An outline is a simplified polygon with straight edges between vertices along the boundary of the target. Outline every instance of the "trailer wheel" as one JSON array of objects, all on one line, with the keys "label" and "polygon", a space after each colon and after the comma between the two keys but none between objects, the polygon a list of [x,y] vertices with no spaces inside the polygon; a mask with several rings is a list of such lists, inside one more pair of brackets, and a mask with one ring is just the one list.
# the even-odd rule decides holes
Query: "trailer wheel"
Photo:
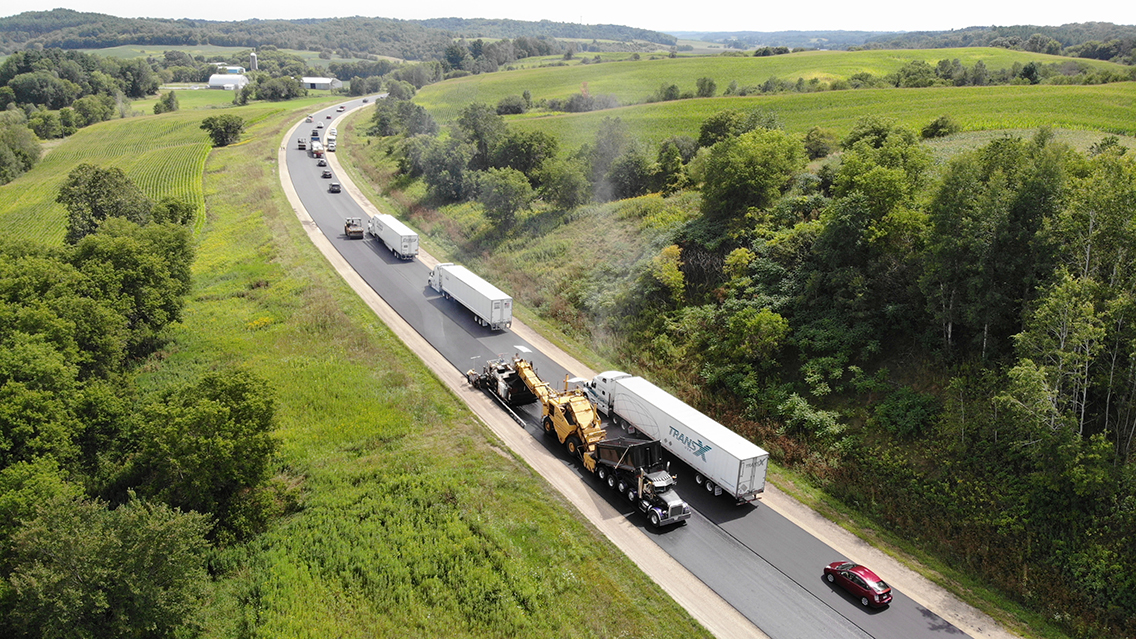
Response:
[{"label": "trailer wheel", "polygon": [[579,438],[572,436],[566,440],[565,445],[568,452],[571,456],[578,458],[582,458],[581,448]]},{"label": "trailer wheel", "polygon": [[554,430],[553,423],[549,417],[545,417],[542,423],[544,431],[547,435],[553,434]]},{"label": "trailer wheel", "polygon": [[597,475],[601,481],[606,480],[607,476],[607,471],[606,466],[599,465],[596,470]]},{"label": "trailer wheel", "polygon": [[715,486],[711,481],[707,480],[704,484],[706,491],[710,493],[714,493],[715,487]]},{"label": "trailer wheel", "polygon": [[697,486],[698,485],[702,485],[704,478],[699,474],[695,474],[694,480]]},{"label": "trailer wheel", "polygon": [[652,510],[649,515],[649,520],[652,526],[656,528],[660,527],[660,517],[656,511]]}]

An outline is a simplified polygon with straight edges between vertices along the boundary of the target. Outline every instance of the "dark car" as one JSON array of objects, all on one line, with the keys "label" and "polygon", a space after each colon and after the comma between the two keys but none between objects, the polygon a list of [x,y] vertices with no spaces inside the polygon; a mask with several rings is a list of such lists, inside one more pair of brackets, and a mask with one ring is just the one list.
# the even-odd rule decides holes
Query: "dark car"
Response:
[{"label": "dark car", "polygon": [[332,172],[329,170],[325,169],[322,173],[321,177],[324,178],[332,178]]},{"label": "dark car", "polygon": [[865,567],[851,562],[839,561],[827,565],[824,569],[825,578],[830,583],[838,584],[858,598],[863,606],[880,607],[888,605],[892,600],[891,588],[872,571]]},{"label": "dark car", "polygon": [[329,192],[333,193],[337,193],[341,192],[341,187],[340,183],[336,182],[329,183]]},{"label": "dark car", "polygon": [[369,102],[368,98],[363,98],[362,101],[363,103],[367,103]]},{"label": "dark car", "polygon": [[326,119],[332,119],[333,116],[330,114],[329,113],[326,117]]},{"label": "dark car", "polygon": [[320,158],[317,162],[317,166],[322,167],[328,166],[327,165],[327,160],[323,158]]}]

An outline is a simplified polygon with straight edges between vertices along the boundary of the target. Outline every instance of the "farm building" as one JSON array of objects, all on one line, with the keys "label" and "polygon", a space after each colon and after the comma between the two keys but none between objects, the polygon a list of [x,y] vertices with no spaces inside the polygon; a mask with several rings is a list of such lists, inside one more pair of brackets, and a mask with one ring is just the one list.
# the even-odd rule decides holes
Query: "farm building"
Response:
[{"label": "farm building", "polygon": [[342,88],[342,81],[334,78],[320,77],[303,77],[301,81],[304,87],[308,89],[323,90]]},{"label": "farm building", "polygon": [[210,76],[209,81],[209,89],[237,90],[243,88],[249,81],[248,76],[237,74],[215,74]]}]

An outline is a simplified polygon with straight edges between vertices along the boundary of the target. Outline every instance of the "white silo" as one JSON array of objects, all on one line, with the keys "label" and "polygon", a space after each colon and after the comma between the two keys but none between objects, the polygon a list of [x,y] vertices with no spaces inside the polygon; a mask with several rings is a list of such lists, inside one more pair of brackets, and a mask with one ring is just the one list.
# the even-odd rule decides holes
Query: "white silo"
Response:
[{"label": "white silo", "polygon": [[250,70],[258,70],[257,53],[256,55],[255,51],[250,53]]}]

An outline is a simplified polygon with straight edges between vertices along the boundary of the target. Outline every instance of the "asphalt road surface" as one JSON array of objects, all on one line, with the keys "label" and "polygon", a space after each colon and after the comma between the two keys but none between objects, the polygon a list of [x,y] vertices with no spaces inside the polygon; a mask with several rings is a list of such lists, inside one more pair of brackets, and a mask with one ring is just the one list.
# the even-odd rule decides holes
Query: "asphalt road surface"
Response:
[{"label": "asphalt road surface", "polygon": [[[596,499],[606,499],[665,551],[773,639],[842,638],[910,639],[967,637],[965,633],[893,588],[893,603],[884,609],[864,609],[852,596],[823,580],[822,567],[844,557],[771,509],[760,504],[737,506],[726,497],[713,497],[692,482],[693,470],[674,459],[670,470],[678,475],[679,493],[696,513],[686,525],[655,531],[629,503],[588,474],[540,429],[540,409],[532,405],[517,410],[517,416],[534,439],[541,440],[593,487]],[[417,260],[398,260],[379,239],[348,240],[343,230],[346,217],[368,218],[364,210],[347,191],[330,193],[327,186],[339,177],[323,178],[315,159],[297,148],[296,137],[308,139],[316,121],[301,124],[287,141],[286,163],[294,186],[309,215],[352,267],[409,324],[454,366],[454,375],[462,375],[471,368],[480,371],[487,360],[518,355],[532,362],[541,378],[558,388],[568,372],[511,331],[492,331],[477,324],[471,313],[455,301],[447,300],[427,285],[428,268]],[[336,114],[334,108],[314,113],[314,120],[330,125]],[[349,108],[360,105],[360,98],[344,103]]]}]

